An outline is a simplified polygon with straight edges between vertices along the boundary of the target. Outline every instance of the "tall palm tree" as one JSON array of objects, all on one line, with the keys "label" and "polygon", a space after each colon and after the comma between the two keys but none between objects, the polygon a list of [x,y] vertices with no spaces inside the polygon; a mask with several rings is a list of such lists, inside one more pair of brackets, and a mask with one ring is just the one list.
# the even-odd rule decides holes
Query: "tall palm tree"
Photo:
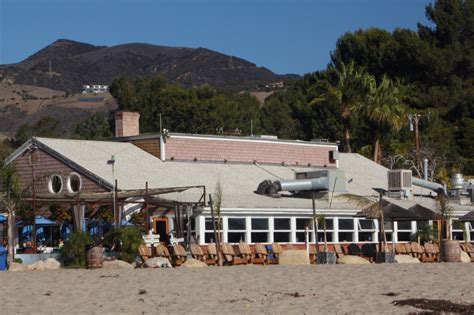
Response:
[{"label": "tall palm tree", "polygon": [[391,80],[384,75],[379,84],[372,76],[368,82],[368,93],[364,103],[358,103],[357,110],[359,112],[375,125],[375,139],[373,149],[373,160],[378,163],[380,163],[382,155],[382,135],[391,129],[397,131],[399,131],[403,126],[406,120],[406,108],[400,99],[401,95],[399,87]]},{"label": "tall palm tree", "polygon": [[350,132],[351,126],[350,121],[353,109],[362,101],[366,92],[367,82],[369,75],[362,69],[356,67],[353,61],[347,64],[340,62],[335,65],[330,65],[328,71],[335,74],[335,83],[330,85],[326,93],[320,97],[314,99],[309,103],[312,105],[320,103],[327,100],[336,100],[341,107],[341,118],[344,129],[344,151],[350,153],[352,152],[351,143],[351,136]]}]

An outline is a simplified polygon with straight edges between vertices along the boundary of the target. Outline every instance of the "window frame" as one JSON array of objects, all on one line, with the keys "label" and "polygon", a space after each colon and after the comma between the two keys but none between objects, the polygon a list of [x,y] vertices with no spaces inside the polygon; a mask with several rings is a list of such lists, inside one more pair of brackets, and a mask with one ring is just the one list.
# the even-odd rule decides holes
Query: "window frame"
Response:
[{"label": "window frame", "polygon": [[[291,225],[291,217],[273,217],[273,238],[274,242],[283,243],[290,243],[292,242],[291,237],[292,232]],[[279,220],[277,219],[283,219],[288,220],[289,224],[289,229],[276,229],[275,224],[275,220]],[[276,241],[275,238],[275,234],[278,233],[284,233],[288,234],[288,241]]]},{"label": "window frame", "polygon": [[[230,244],[229,237],[229,233],[243,233],[244,237],[243,240],[245,243],[247,236],[247,221],[245,217],[236,217],[230,216],[232,217],[226,217],[227,221],[227,229],[225,233],[227,234],[227,239]],[[230,228],[229,220],[231,220],[232,219],[236,219],[243,220],[245,229],[241,230],[235,230]],[[234,243],[236,242],[231,242]]]}]

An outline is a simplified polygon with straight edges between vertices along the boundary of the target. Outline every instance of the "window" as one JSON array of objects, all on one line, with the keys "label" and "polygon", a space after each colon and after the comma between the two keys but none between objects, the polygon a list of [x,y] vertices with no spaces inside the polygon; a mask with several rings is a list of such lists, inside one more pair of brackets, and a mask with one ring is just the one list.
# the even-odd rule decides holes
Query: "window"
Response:
[{"label": "window", "polygon": [[228,229],[227,238],[229,243],[237,243],[241,241],[245,241],[246,229],[246,219],[244,218],[228,218]]},{"label": "window", "polygon": [[252,218],[251,221],[251,242],[255,243],[256,242],[268,242],[268,228],[269,230],[268,218]]},{"label": "window", "polygon": [[473,242],[474,240],[474,221],[470,221],[469,223],[468,221],[468,225],[470,236],[470,241]]},{"label": "window", "polygon": [[63,187],[63,181],[60,175],[55,174],[50,176],[48,184],[48,189],[50,193],[55,194],[59,193],[62,191]]},{"label": "window", "polygon": [[274,221],[274,242],[290,242],[291,234],[291,225],[290,218],[275,218]]},{"label": "window", "polygon": [[[393,222],[391,221],[386,221],[384,224],[385,233],[387,241],[392,241],[393,226]],[[384,237],[382,236],[381,236],[382,238]]]},{"label": "window", "polygon": [[454,218],[451,222],[452,226],[452,239],[455,240],[464,240],[464,223],[459,221],[460,220],[454,220]]},{"label": "window", "polygon": [[339,230],[338,234],[339,238],[339,242],[351,242],[353,241],[354,227],[354,222],[352,218],[350,219],[339,219]]},{"label": "window", "polygon": [[[334,226],[332,218],[325,218],[326,232],[326,238],[327,242],[332,242],[333,240],[333,226]],[[322,220],[318,220],[318,242],[324,242],[324,225]]]},{"label": "window", "polygon": [[397,221],[397,237],[398,241],[403,242],[408,242],[412,240],[412,232],[411,221]]},{"label": "window", "polygon": [[82,180],[79,174],[75,173],[72,173],[68,176],[67,181],[67,189],[69,193],[76,193],[80,191],[82,187]]},{"label": "window", "polygon": [[359,238],[359,242],[370,242],[374,241],[376,231],[375,224],[374,220],[366,219],[359,219],[358,222],[358,227],[359,231],[358,234]]},{"label": "window", "polygon": [[[214,233],[213,224],[212,218],[208,217],[206,218],[205,219],[205,243],[215,243],[216,241]],[[215,223],[216,231],[219,232],[218,223],[217,219],[216,218]],[[222,217],[220,220],[220,232],[222,232],[223,226],[222,221]]]},{"label": "window", "polygon": [[[306,242],[306,236],[305,229],[308,228],[309,233],[308,233],[310,236],[313,231],[313,226],[312,222],[310,218],[296,218],[296,242],[300,243],[305,242]],[[309,239],[308,242],[310,241]]]}]

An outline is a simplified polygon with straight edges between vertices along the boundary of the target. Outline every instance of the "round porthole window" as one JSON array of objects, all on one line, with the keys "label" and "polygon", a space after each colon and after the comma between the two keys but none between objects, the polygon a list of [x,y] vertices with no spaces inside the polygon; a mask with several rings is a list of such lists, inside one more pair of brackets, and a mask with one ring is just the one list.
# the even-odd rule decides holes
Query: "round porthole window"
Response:
[{"label": "round porthole window", "polygon": [[72,173],[68,176],[67,181],[67,189],[69,193],[76,193],[80,191],[82,187],[82,180],[79,174],[75,173]]},{"label": "round porthole window", "polygon": [[61,192],[63,188],[63,182],[62,177],[56,174],[50,176],[48,184],[48,189],[50,193],[56,194]]}]

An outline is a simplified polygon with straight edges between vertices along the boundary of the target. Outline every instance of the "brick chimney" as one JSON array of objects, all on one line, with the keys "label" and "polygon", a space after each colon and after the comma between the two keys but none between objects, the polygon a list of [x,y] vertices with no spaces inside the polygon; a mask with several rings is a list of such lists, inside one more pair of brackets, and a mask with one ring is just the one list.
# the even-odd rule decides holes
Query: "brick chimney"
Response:
[{"label": "brick chimney", "polygon": [[133,112],[119,111],[115,113],[115,137],[123,137],[134,136],[139,135],[139,122],[140,114],[137,112]]}]

